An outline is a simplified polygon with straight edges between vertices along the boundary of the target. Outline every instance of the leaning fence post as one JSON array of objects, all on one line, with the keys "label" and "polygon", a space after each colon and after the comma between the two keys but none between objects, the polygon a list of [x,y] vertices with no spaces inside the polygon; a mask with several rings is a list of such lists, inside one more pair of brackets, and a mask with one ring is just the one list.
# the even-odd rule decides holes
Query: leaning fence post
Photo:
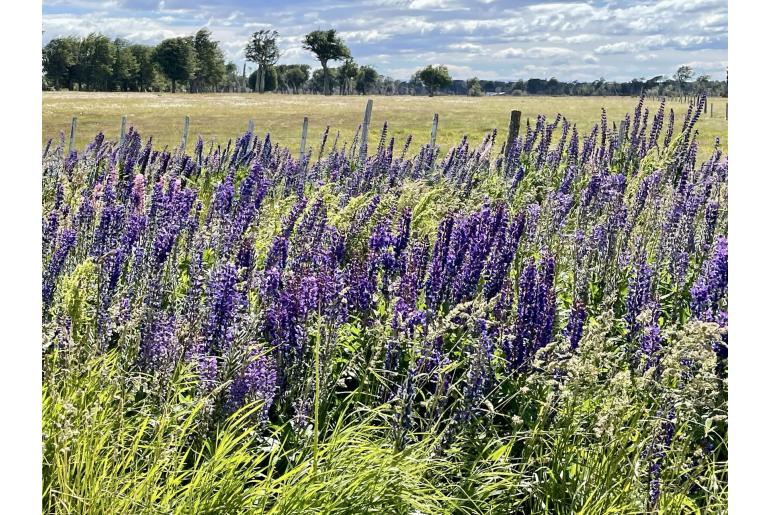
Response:
[{"label": "leaning fence post", "polygon": [[69,142],[68,153],[72,152],[75,145],[75,136],[77,124],[77,117],[73,117],[71,123],[71,127],[70,131]]},{"label": "leaning fence post", "polygon": [[625,135],[627,128],[627,123],[625,119],[625,118],[620,122],[619,135],[619,142],[621,146],[625,139]]},{"label": "leaning fence post", "polygon": [[515,140],[518,136],[520,126],[521,116],[521,111],[517,110],[512,110],[509,125],[508,136],[506,144],[506,155],[510,150]]},{"label": "leaning fence post", "polygon": [[119,141],[121,145],[123,144],[125,137],[126,121],[126,117],[124,114],[121,118],[120,135]]},{"label": "leaning fence post", "polygon": [[368,130],[371,116],[373,101],[372,99],[368,99],[366,106],[362,128],[360,148],[359,157],[360,162],[364,163],[366,159],[367,149],[367,144]]},{"label": "leaning fence post", "polygon": [[438,125],[439,117],[438,113],[434,113],[433,121],[432,123],[431,136],[430,143],[431,149],[435,148],[437,135],[437,129]]},{"label": "leaning fence post", "polygon": [[183,152],[186,148],[187,140],[188,140],[189,128],[189,123],[190,121],[189,116],[185,116],[184,120],[184,124],[182,140],[182,144],[181,146]]},{"label": "leaning fence post", "polygon": [[300,147],[300,159],[304,158],[306,144],[308,125],[308,118],[304,116],[301,136]]}]

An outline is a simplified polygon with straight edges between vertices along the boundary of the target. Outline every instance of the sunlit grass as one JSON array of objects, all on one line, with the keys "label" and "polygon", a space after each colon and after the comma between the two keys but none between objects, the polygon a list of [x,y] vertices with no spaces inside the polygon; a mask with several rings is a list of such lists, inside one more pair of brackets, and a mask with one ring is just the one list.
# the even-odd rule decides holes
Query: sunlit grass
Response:
[{"label": "sunlit grass", "polygon": [[[237,131],[246,131],[249,119],[254,120],[257,133],[269,132],[272,138],[296,152],[299,148],[303,117],[309,117],[308,147],[316,148],[326,125],[330,126],[330,144],[339,130],[341,142],[350,141],[362,120],[366,96],[335,96],[263,94],[207,94],[43,92],[43,144],[49,138],[56,139],[62,130],[68,137],[71,117],[78,116],[77,143],[81,146],[102,130],[108,139],[118,139],[121,115],[127,115],[128,126],[134,126],[143,134],[152,135],[157,147],[175,147],[181,139],[184,115],[190,116],[190,138],[200,135],[207,141],[225,143]],[[506,138],[511,109],[522,110],[522,125],[542,113],[551,118],[560,113],[576,124],[584,135],[600,117],[602,107],[606,108],[609,121],[618,123],[626,113],[632,113],[638,101],[636,97],[481,97],[443,96],[430,98],[423,96],[374,96],[370,138],[376,142],[384,122],[388,122],[390,135],[396,137],[396,147],[401,146],[410,133],[420,145],[429,141],[433,114],[439,113],[438,144],[445,150],[455,145],[467,134],[472,146],[480,142],[485,134],[497,128],[499,138]],[[727,98],[714,98],[713,119],[710,104],[707,115],[699,120],[700,159],[708,158],[715,137],[719,137],[723,148],[727,151],[727,122],[724,117]],[[669,100],[679,121],[687,111],[687,104]],[[650,122],[657,106],[649,99]]]}]

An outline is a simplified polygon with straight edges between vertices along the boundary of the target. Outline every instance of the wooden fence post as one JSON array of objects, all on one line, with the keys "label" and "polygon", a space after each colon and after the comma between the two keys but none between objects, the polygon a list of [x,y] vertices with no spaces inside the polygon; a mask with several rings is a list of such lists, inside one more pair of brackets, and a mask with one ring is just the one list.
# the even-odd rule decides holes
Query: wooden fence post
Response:
[{"label": "wooden fence post", "polygon": [[368,132],[370,121],[372,109],[373,101],[372,99],[368,99],[366,106],[362,128],[360,147],[359,158],[360,162],[363,163],[365,162],[367,155],[367,142]]},{"label": "wooden fence post", "polygon": [[72,153],[74,146],[75,148],[75,136],[77,124],[77,117],[73,117],[71,122],[71,126],[69,140],[68,153]]},{"label": "wooden fence post", "polygon": [[125,137],[126,123],[127,119],[125,115],[124,114],[121,118],[120,135],[119,141],[121,145],[123,144]]},{"label": "wooden fence post", "polygon": [[435,148],[436,144],[437,132],[439,117],[438,113],[434,113],[431,132],[431,136],[430,143],[431,149]]},{"label": "wooden fence post", "polygon": [[253,133],[254,129],[254,123],[253,119],[249,119],[248,121],[247,132],[249,133]]},{"label": "wooden fence post", "polygon": [[713,101],[710,105],[710,117],[713,118],[713,106],[714,108]]},{"label": "wooden fence post", "polygon": [[519,131],[520,127],[521,117],[521,111],[517,110],[512,110],[510,119],[509,123],[508,134],[506,145],[506,156],[509,152],[512,147],[513,143],[518,136]]},{"label": "wooden fence post", "polygon": [[627,124],[625,118],[620,122],[619,135],[619,141],[621,145],[621,146],[625,139],[625,135],[627,127]]},{"label": "wooden fence post", "polygon": [[726,101],[725,108],[725,120],[728,120],[728,104]]},{"label": "wooden fence post", "polygon": [[301,135],[300,148],[300,159],[304,158],[306,144],[308,124],[308,118],[304,116]]},{"label": "wooden fence post", "polygon": [[189,116],[185,116],[184,121],[183,134],[182,139],[182,143],[181,147],[183,152],[186,148],[187,140],[188,140],[189,128],[189,123],[190,121]]}]

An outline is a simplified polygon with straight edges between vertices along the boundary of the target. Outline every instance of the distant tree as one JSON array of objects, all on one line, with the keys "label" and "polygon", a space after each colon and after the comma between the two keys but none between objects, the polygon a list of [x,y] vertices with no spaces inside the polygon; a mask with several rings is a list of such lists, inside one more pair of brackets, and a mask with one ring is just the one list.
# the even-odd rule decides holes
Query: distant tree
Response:
[{"label": "distant tree", "polygon": [[225,75],[225,62],[223,53],[219,47],[219,43],[211,39],[211,33],[208,29],[204,28],[198,31],[192,39],[192,43],[195,54],[196,67],[191,80],[191,91],[196,92],[207,89],[211,89],[216,90],[219,85],[224,81]]},{"label": "distant tree", "polygon": [[47,78],[55,88],[67,87],[68,89],[72,89],[72,84],[75,77],[75,69],[80,43],[78,39],[73,37],[65,37],[63,38],[53,38],[43,49],[43,69]]},{"label": "distant tree", "polygon": [[132,45],[128,48],[137,64],[136,73],[134,79],[136,88],[140,91],[145,91],[155,80],[157,73],[157,69],[154,57],[154,48],[146,45]]},{"label": "distant tree", "polygon": [[699,75],[695,81],[698,93],[706,93],[709,91],[711,78],[709,75]]},{"label": "distant tree", "polygon": [[176,81],[187,81],[192,77],[196,70],[195,52],[190,38],[177,37],[164,40],[156,47],[155,58],[161,70],[172,83],[172,93],[176,93]]},{"label": "distant tree", "polygon": [[82,40],[79,47],[76,69],[77,69],[78,82],[84,82],[88,90],[107,90],[112,79],[112,75],[115,49],[113,44],[106,36],[96,33],[92,33]]},{"label": "distant tree", "polygon": [[431,98],[437,89],[445,88],[451,84],[452,80],[445,65],[440,65],[434,66],[429,64],[427,67],[419,71],[419,79],[425,86]]},{"label": "distant tree", "polygon": [[257,82],[262,74],[263,84],[263,92],[275,91],[278,86],[278,77],[276,67],[269,67],[263,74],[258,70],[253,71],[248,78],[248,87],[255,91],[258,85]]},{"label": "distant tree", "polygon": [[139,67],[138,63],[134,55],[130,49],[129,42],[123,39],[114,39],[115,56],[112,73],[113,82],[123,91],[127,91],[134,86]]},{"label": "distant tree", "polygon": [[227,91],[235,91],[239,79],[238,72],[238,66],[233,62],[228,62],[225,66],[225,81],[227,85]]},{"label": "distant tree", "polygon": [[325,74],[323,69],[318,69],[314,70],[309,79],[308,84],[309,89],[315,93],[326,94],[327,89],[329,82],[334,82],[336,79],[336,70],[332,68],[328,68]]},{"label": "distant tree", "polygon": [[349,49],[337,35],[335,29],[330,29],[325,31],[321,30],[313,31],[306,35],[303,41],[303,48],[312,52],[320,63],[323,71],[323,94],[330,94],[329,84],[330,76],[327,62],[351,57]]},{"label": "distant tree", "polygon": [[366,95],[372,90],[378,81],[379,75],[375,69],[370,66],[364,65],[359,68],[356,80],[356,90],[360,93]]},{"label": "distant tree", "polygon": [[483,93],[479,79],[476,77],[472,77],[474,78],[469,79],[466,84],[467,88],[467,95],[476,97],[483,96]]},{"label": "distant tree", "polygon": [[310,67],[307,65],[285,65],[286,67],[281,73],[279,70],[280,77],[279,82],[282,80],[295,94],[300,92],[300,91],[310,78]]},{"label": "distant tree", "polygon": [[422,83],[419,76],[421,70],[417,70],[412,76],[408,82],[407,85],[409,91],[412,95],[416,95],[423,87]]},{"label": "distant tree", "polygon": [[278,32],[274,30],[263,29],[253,33],[245,49],[246,59],[258,65],[255,91],[261,92],[265,91],[265,73],[268,68],[274,66],[280,56],[280,52],[277,44]]},{"label": "distant tree", "polygon": [[347,58],[338,69],[337,73],[340,80],[340,94],[350,94],[352,91],[352,87],[353,81],[358,77],[358,67],[352,58]]},{"label": "distant tree", "polygon": [[684,86],[687,81],[692,78],[693,74],[693,69],[689,66],[684,65],[679,67],[674,75],[675,80],[679,83],[680,92],[684,92]]}]

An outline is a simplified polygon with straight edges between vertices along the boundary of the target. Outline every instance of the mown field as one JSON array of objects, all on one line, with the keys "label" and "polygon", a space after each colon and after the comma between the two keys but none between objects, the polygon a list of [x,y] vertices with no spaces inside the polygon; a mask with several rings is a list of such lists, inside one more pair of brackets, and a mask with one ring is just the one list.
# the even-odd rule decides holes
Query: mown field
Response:
[{"label": "mown field", "polygon": [[[315,148],[326,125],[331,127],[331,138],[340,130],[340,140],[350,141],[363,116],[365,96],[329,97],[308,95],[248,94],[174,94],[43,92],[43,144],[50,138],[57,138],[60,131],[68,132],[72,116],[78,116],[78,142],[81,146],[101,130],[109,140],[116,138],[119,132],[121,114],[143,135],[152,135],[156,146],[173,148],[179,143],[185,114],[191,117],[190,136],[201,135],[207,143],[213,141],[224,143],[238,130],[246,130],[249,119],[254,119],[256,133],[270,132],[272,139],[296,152],[299,146],[303,116],[309,117],[308,145]],[[444,151],[457,144],[465,134],[472,145],[479,144],[486,133],[497,127],[502,138],[506,136],[511,109],[522,110],[522,124],[542,113],[552,119],[559,112],[584,133],[599,121],[602,106],[607,109],[608,120],[618,123],[626,113],[632,113],[638,99],[633,97],[433,97],[374,97],[371,134],[376,140],[385,121],[389,123],[389,134],[395,137],[399,147],[410,133],[419,142],[428,141],[434,112],[440,115],[438,142]],[[723,148],[727,151],[727,122],[725,118],[725,98],[715,98],[712,117],[710,107],[699,123],[700,161],[708,157],[714,137],[720,137]],[[687,112],[687,104],[670,101],[678,120]]]}]

